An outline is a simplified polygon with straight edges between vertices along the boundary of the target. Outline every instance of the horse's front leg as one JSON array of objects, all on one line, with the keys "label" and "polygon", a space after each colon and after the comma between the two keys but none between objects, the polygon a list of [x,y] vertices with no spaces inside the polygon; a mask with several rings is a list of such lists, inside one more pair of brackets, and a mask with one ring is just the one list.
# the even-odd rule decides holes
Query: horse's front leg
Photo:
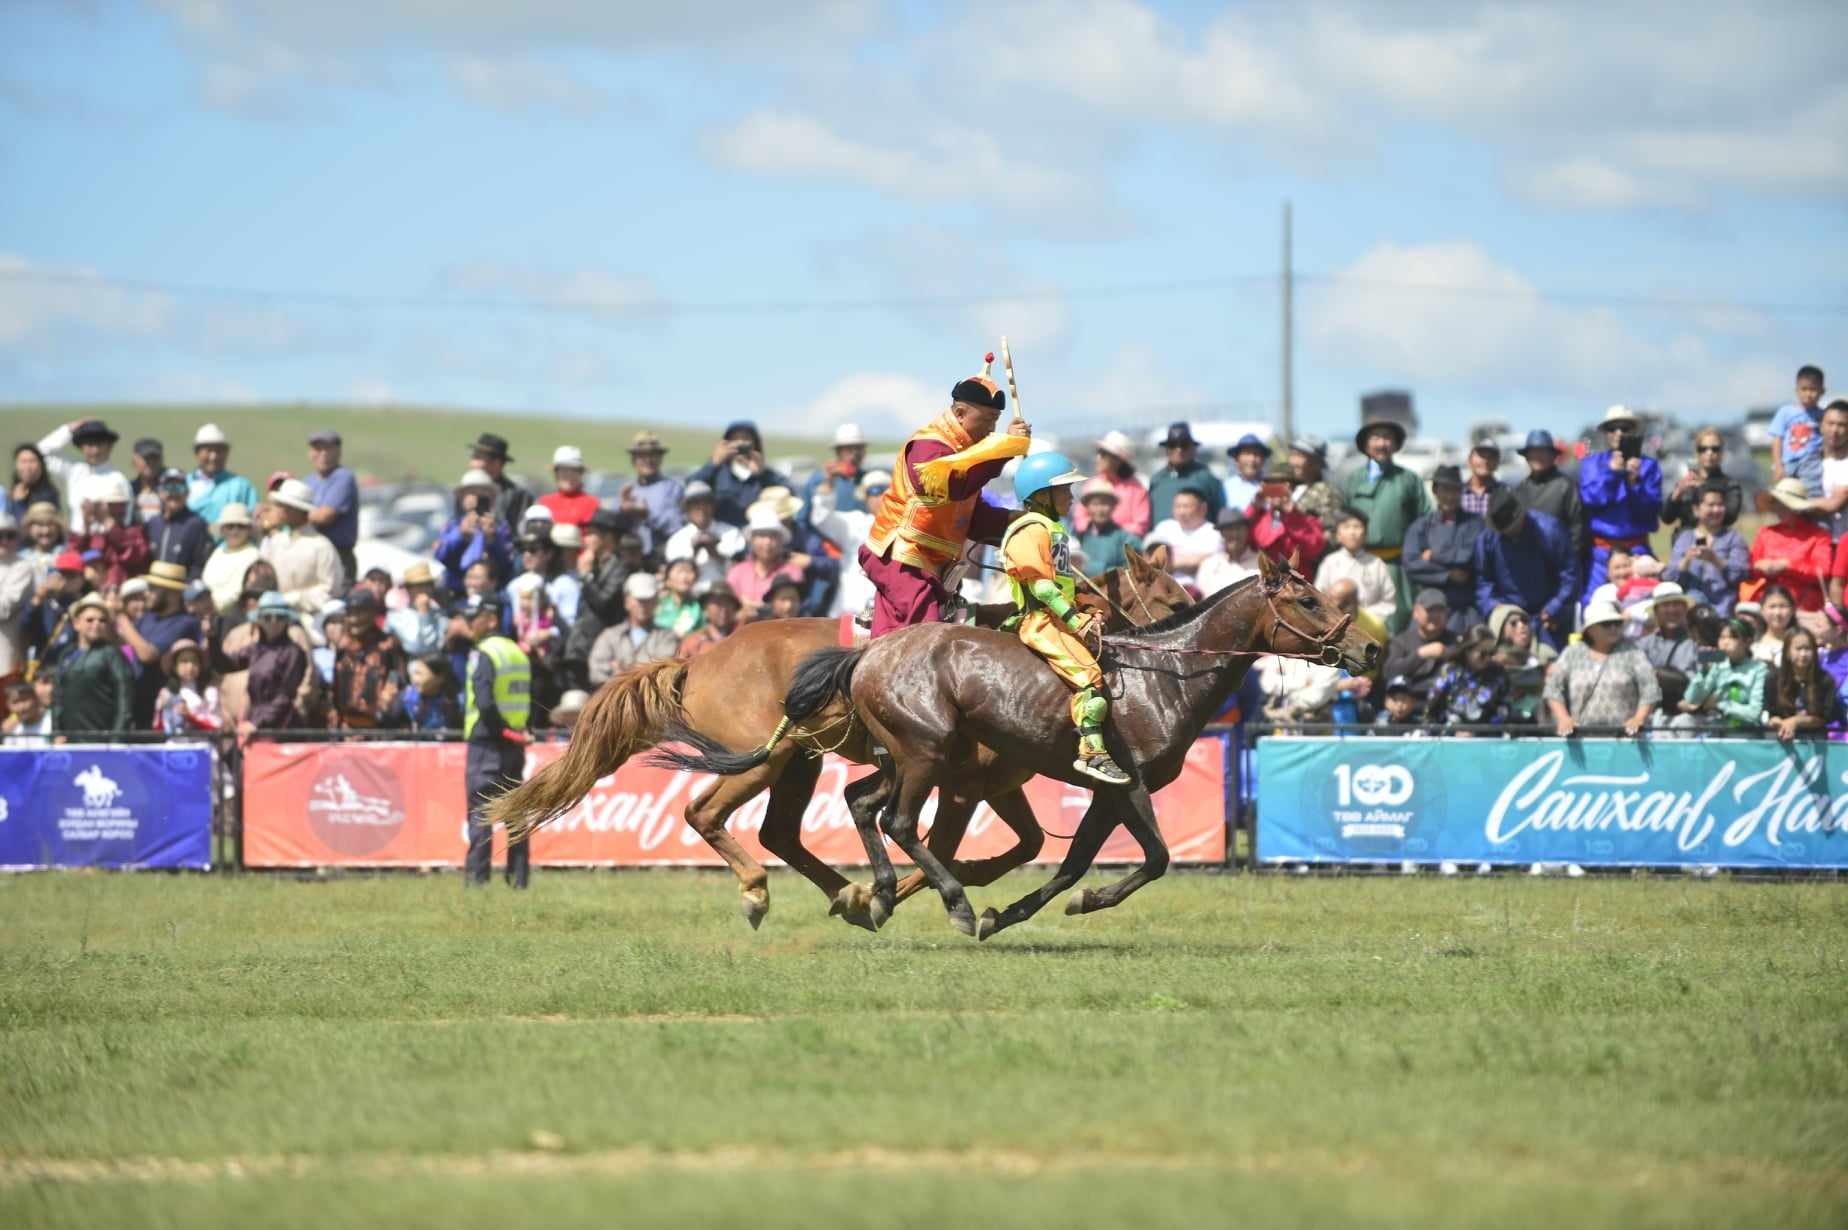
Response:
[{"label": "horse's front leg", "polygon": [[984,911],[979,922],[977,935],[979,939],[986,939],[1000,931],[1032,917],[1055,897],[1073,886],[1090,868],[1109,833],[1116,827],[1119,802],[1110,797],[1121,792],[1100,789],[1094,793],[1091,803],[1081,820],[1065,858],[1051,879],[1043,885],[1012,903],[998,914],[992,908]]},{"label": "horse's front leg", "polygon": [[1076,915],[1114,907],[1145,884],[1164,875],[1170,863],[1169,852],[1158,826],[1150,796],[1143,787],[1130,787],[1119,792],[1128,806],[1123,822],[1138,842],[1144,857],[1143,863],[1121,880],[1096,890],[1080,889],[1072,894],[1065,907],[1065,914]]}]

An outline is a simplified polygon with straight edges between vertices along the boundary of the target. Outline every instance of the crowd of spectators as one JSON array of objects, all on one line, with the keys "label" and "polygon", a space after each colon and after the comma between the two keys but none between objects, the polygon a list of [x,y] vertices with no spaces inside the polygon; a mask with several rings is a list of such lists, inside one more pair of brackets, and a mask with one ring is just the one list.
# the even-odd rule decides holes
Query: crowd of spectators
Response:
[{"label": "crowd of spectators", "polygon": [[[641,662],[704,654],[750,620],[855,614],[872,596],[855,558],[891,475],[866,468],[867,440],[850,424],[835,434],[832,457],[799,485],[770,466],[755,423],[732,422],[697,468],[669,473],[662,440],[645,430],[628,442],[629,477],[612,499],[589,492],[582,449],[558,447],[543,494],[513,480],[509,440],[482,432],[450,494],[450,518],[427,555],[395,574],[357,567],[360,488],[333,430],[307,436],[304,471],[252,482],[232,469],[232,442],[212,423],[193,435],[191,469],[169,466],[161,440],[138,439],[119,468],[116,431],[90,418],[17,446],[0,525],[0,684],[6,687],[9,739],[96,732],[333,729],[454,730],[470,637],[460,610],[472,594],[498,595],[504,631],[532,660],[535,726],[567,726],[595,687]],[[1239,700],[1240,717],[1404,729],[1537,725],[1558,729],[1768,729],[1783,737],[1841,726],[1848,669],[1848,401],[1823,402],[1822,371],[1804,366],[1793,399],[1773,420],[1768,484],[1747,507],[1745,486],[1725,469],[1725,433],[1699,431],[1683,474],[1666,487],[1661,458],[1646,455],[1639,416],[1614,406],[1581,457],[1546,430],[1527,432],[1512,473],[1491,438],[1425,477],[1397,463],[1407,435],[1397,422],[1367,422],[1354,439],[1358,462],[1338,475],[1324,440],[1305,434],[1280,445],[1248,434],[1228,449],[1222,478],[1185,421],[1169,425],[1160,464],[1144,475],[1129,435],[1105,433],[1071,516],[1079,562],[1092,575],[1123,564],[1128,549],[1167,545],[1175,576],[1204,596],[1256,573],[1260,553],[1293,564],[1387,644],[1381,671],[1368,678],[1293,659],[1263,659]],[[973,598],[986,582],[977,570],[963,584]]]}]

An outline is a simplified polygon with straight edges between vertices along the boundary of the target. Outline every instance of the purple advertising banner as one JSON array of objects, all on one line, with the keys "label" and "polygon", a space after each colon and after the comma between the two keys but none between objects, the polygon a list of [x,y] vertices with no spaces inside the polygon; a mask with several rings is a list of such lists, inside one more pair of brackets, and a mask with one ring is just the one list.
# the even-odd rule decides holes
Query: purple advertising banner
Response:
[{"label": "purple advertising banner", "polygon": [[70,744],[63,746],[0,749],[0,870],[25,870],[51,867],[144,868],[210,868],[212,828],[213,752],[208,746],[193,744],[151,746]]}]

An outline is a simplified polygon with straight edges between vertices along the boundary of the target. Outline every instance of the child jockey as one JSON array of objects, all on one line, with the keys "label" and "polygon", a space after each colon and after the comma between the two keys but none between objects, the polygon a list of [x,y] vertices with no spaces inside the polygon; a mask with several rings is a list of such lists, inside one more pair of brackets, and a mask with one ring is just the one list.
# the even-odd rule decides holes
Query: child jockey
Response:
[{"label": "child jockey", "polygon": [[1102,733],[1109,703],[1102,691],[1103,674],[1084,638],[1102,631],[1102,619],[1075,606],[1069,534],[1062,523],[1072,504],[1072,486],[1085,478],[1062,453],[1043,453],[1023,458],[1014,478],[1015,492],[1026,510],[1009,526],[1001,541],[1001,554],[1017,611],[1002,627],[1017,627],[1021,640],[1044,659],[1061,678],[1077,690],[1071,701],[1071,713],[1079,735],[1079,754],[1072,767],[1091,778],[1115,786],[1131,780],[1106,751]]}]

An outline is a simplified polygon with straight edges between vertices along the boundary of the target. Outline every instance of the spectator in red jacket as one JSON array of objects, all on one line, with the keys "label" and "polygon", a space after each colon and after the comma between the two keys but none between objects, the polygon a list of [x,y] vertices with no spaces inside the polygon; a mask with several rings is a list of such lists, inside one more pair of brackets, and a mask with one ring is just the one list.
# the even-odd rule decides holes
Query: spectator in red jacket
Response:
[{"label": "spectator in red jacket", "polygon": [[600,506],[598,499],[583,489],[585,466],[580,448],[570,445],[561,445],[553,452],[552,467],[557,489],[552,493],[539,497],[537,504],[546,508],[556,524],[572,524],[582,529]]},{"label": "spectator in red jacket", "polygon": [[1312,575],[1325,550],[1326,532],[1320,518],[1297,508],[1292,495],[1296,475],[1287,462],[1277,461],[1268,466],[1256,495],[1247,510],[1252,545],[1280,562],[1293,563],[1299,571]]},{"label": "spectator in red jacket", "polygon": [[1831,571],[1832,545],[1828,531],[1808,516],[1813,503],[1802,478],[1788,477],[1780,479],[1768,493],[1760,493],[1761,510],[1778,514],[1777,522],[1760,527],[1750,549],[1752,569],[1744,585],[1750,590],[1772,582],[1790,591],[1800,611],[1821,611],[1824,600],[1824,585]]},{"label": "spectator in red jacket", "polygon": [[142,525],[131,523],[130,512],[132,493],[128,479],[117,471],[89,476],[81,498],[84,520],[84,532],[73,532],[69,541],[71,549],[81,554],[96,550],[100,588],[118,587],[128,578],[145,573],[150,561],[150,548]]}]

